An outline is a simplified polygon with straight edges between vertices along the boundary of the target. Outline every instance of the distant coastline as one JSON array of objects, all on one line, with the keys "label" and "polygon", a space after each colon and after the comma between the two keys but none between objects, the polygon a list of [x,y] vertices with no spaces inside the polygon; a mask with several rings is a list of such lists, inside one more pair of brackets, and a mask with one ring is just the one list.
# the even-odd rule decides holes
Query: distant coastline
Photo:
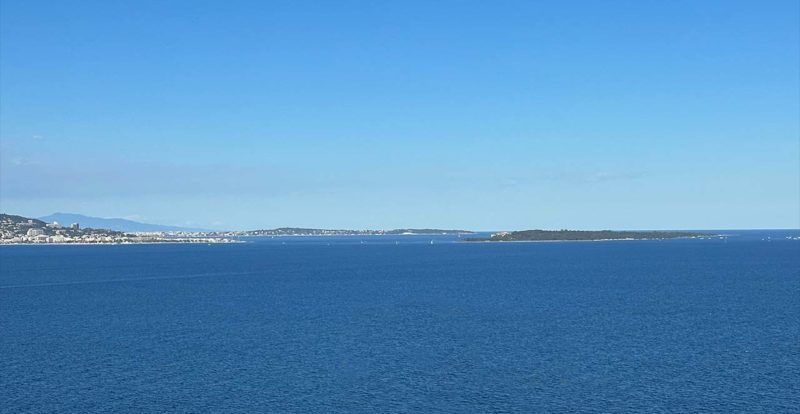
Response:
[{"label": "distant coastline", "polygon": [[[386,230],[368,230],[324,229],[285,227],[281,228],[240,231],[178,231],[128,232],[98,228],[86,228],[80,221],[62,225],[56,221],[50,222],[16,215],[0,214],[0,245],[94,245],[145,244],[202,244],[225,243],[247,243],[239,238],[261,237],[320,236],[440,235],[468,235],[476,233],[468,230],[420,228],[409,228]],[[69,215],[79,219],[87,216]]]},{"label": "distant coastline", "polygon": [[0,246],[116,246],[139,245],[164,245],[187,244],[229,244],[248,243],[247,241],[235,240],[227,240],[223,241],[217,240],[197,240],[175,239],[174,240],[152,241],[120,242],[1,242]]},{"label": "distant coastline", "polygon": [[463,242],[538,242],[585,241],[660,240],[682,238],[695,238],[728,237],[713,233],[689,231],[620,231],[604,230],[598,231],[576,230],[530,230],[497,232],[485,237],[473,237],[480,232],[458,229],[408,228],[385,230],[320,229],[316,228],[284,227],[280,228],[238,231],[197,231],[125,232],[107,229],[85,228],[79,222],[63,225],[56,222],[48,223],[41,220],[6,214],[0,214],[0,245],[113,245],[146,244],[192,244],[247,243],[244,239],[260,237],[342,237],[365,236],[458,236]]},{"label": "distant coastline", "polygon": [[85,228],[78,223],[63,225],[57,222],[47,223],[41,220],[14,215],[0,214],[0,245],[100,245],[184,243],[200,244],[223,243],[239,243],[240,241],[218,236],[206,235],[198,233],[175,234],[162,232],[156,233],[129,233],[107,229]]},{"label": "distant coastline", "polygon": [[227,236],[246,237],[281,236],[357,236],[380,235],[450,235],[475,234],[474,231],[465,230],[443,229],[417,229],[411,228],[384,230],[377,230],[327,229],[305,228],[284,227],[282,228],[240,231],[222,232],[216,232]]}]

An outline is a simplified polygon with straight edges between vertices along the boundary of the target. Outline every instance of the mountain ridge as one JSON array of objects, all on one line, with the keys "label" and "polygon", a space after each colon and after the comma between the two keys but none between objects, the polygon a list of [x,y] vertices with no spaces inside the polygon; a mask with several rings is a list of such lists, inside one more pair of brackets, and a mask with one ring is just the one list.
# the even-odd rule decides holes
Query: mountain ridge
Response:
[{"label": "mountain ridge", "polygon": [[164,225],[148,223],[144,223],[121,218],[106,218],[87,216],[82,214],[57,212],[46,216],[39,217],[38,219],[48,223],[51,223],[55,221],[67,226],[73,223],[79,223],[81,227],[99,228],[125,232],[192,232],[209,231],[206,229],[182,227],[178,226]]}]

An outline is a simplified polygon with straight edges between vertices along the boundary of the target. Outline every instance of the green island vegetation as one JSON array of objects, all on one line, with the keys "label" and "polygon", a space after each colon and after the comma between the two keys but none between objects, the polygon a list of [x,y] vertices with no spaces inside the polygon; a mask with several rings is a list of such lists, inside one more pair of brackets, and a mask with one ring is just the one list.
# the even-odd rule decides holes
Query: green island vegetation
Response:
[{"label": "green island vegetation", "polygon": [[658,240],[663,239],[686,238],[708,237],[712,236],[711,234],[688,232],[666,231],[613,231],[609,230],[593,231],[571,230],[526,230],[522,231],[516,231],[495,233],[488,237],[480,238],[467,238],[466,241],[483,241],[492,242],[515,241],[581,241],[604,240]]}]

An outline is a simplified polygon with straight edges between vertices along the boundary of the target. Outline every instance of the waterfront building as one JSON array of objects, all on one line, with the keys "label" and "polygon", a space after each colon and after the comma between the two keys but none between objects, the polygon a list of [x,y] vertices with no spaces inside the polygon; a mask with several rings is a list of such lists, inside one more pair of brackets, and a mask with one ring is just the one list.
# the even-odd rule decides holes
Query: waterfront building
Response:
[{"label": "waterfront building", "polygon": [[39,228],[32,228],[27,231],[27,236],[35,237],[44,234],[44,230],[43,230]]}]

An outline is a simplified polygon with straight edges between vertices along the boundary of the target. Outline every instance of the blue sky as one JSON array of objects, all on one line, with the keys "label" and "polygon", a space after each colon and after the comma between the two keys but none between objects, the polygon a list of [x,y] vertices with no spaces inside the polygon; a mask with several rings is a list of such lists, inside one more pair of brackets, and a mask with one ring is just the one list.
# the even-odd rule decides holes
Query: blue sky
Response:
[{"label": "blue sky", "polygon": [[238,229],[295,226],[350,228],[438,227],[496,230],[530,228],[641,229],[800,228],[800,2],[790,1],[498,1],[303,2],[299,1],[0,1],[0,211],[31,216],[63,211],[168,224]]}]

